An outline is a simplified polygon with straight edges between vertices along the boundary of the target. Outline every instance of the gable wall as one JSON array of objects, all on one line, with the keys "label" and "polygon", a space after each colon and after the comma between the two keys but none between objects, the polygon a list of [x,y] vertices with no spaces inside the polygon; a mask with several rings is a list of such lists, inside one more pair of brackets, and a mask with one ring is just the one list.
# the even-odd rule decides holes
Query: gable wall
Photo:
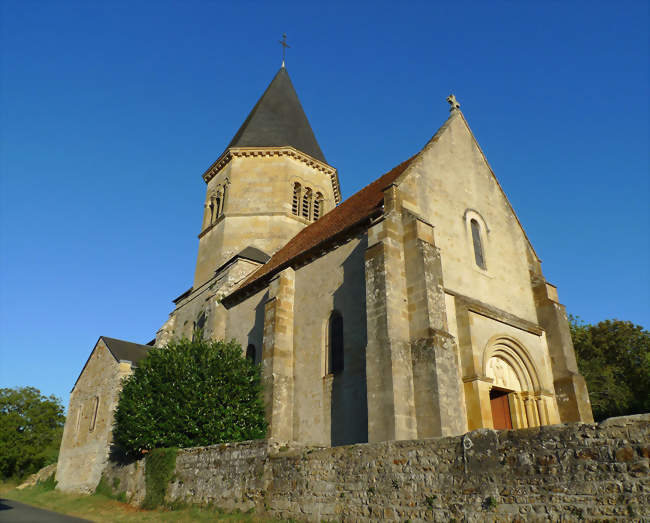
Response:
[{"label": "gable wall", "polygon": [[[100,339],[70,396],[70,402],[60,452],[56,477],[59,489],[66,491],[89,492],[95,489],[108,458],[109,447],[112,440],[112,427],[114,410],[118,402],[122,379],[131,373],[131,365],[127,363],[118,363]],[[90,430],[94,413],[95,398],[99,399],[94,429]]]},{"label": "gable wall", "polygon": [[[433,144],[429,145],[415,163],[400,188],[408,194],[424,217],[435,226],[435,243],[441,251],[445,288],[469,296],[532,322],[537,322],[527,260],[527,245],[523,232],[461,117],[457,115],[451,119],[448,127]],[[483,243],[487,269],[483,271],[475,265],[472,238],[464,216],[469,208],[484,218],[487,229]]]},{"label": "gable wall", "polygon": [[[559,421],[553,391],[553,375],[546,336],[539,327],[530,274],[530,248],[524,233],[459,112],[452,116],[435,140],[427,145],[399,185],[404,206],[420,214],[434,225],[436,247],[440,249],[444,288],[447,292],[445,300],[449,332],[457,339],[461,374],[464,382],[469,429],[493,426],[489,393],[494,383],[485,376],[485,353],[501,338],[511,339],[532,359],[539,384],[537,390],[529,390],[541,413],[531,412],[519,427]],[[486,269],[480,268],[476,262],[470,223],[472,216],[479,222]]]}]

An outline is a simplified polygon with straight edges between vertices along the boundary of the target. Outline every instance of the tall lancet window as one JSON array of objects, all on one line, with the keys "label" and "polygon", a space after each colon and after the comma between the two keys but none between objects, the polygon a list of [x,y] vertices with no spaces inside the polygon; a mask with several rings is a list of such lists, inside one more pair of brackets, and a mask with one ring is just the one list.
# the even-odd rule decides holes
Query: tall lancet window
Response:
[{"label": "tall lancet window", "polygon": [[333,374],[340,373],[344,367],[343,321],[342,315],[337,311],[333,311],[330,316],[328,330],[328,373]]},{"label": "tall lancet window", "polygon": [[93,431],[95,428],[97,419],[98,409],[99,399],[96,395],[92,401],[91,416],[89,428],[89,431]]},{"label": "tall lancet window", "polygon": [[293,190],[292,207],[292,213],[295,215],[300,215],[301,186],[300,183],[295,182]]},{"label": "tall lancet window", "polygon": [[478,222],[476,219],[472,219],[470,223],[472,236],[475,259],[476,264],[481,268],[485,270],[486,268],[484,256],[484,252],[481,240],[480,227]]},{"label": "tall lancet window", "polygon": [[307,188],[304,195],[302,199],[302,217],[307,218],[305,219],[310,219],[311,208],[312,202],[312,190]]},{"label": "tall lancet window", "polygon": [[322,213],[323,197],[321,193],[316,193],[314,200],[313,207],[313,220],[315,221],[319,219]]}]

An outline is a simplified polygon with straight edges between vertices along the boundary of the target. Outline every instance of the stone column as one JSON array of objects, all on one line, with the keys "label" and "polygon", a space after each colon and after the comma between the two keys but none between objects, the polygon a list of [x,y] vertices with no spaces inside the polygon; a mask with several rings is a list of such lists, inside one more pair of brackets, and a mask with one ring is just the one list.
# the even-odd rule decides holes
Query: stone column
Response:
[{"label": "stone column", "polygon": [[467,431],[463,388],[460,374],[456,341],[447,331],[447,320],[440,251],[435,247],[433,226],[403,209],[404,253],[413,373],[413,384],[418,438],[457,435]]},{"label": "stone column", "polygon": [[508,395],[508,399],[511,417],[512,425],[513,429],[525,428],[528,426],[525,411],[524,413],[523,401],[521,398],[521,393],[517,392],[513,392]]},{"label": "stone column", "polygon": [[413,384],[402,239],[402,229],[397,190],[394,185],[385,190],[384,205],[384,219],[368,230],[368,248],[365,254],[366,302],[368,341],[367,342],[366,361],[368,417],[368,442],[417,438],[417,431],[413,393]]},{"label": "stone column", "polygon": [[539,416],[536,403],[534,397],[526,393],[524,396],[524,402],[526,414],[528,422],[528,427],[536,427],[540,425],[539,420]]},{"label": "stone column", "polygon": [[265,305],[262,356],[262,374],[267,420],[269,424],[267,436],[278,441],[291,441],[293,437],[293,341],[295,275],[293,269],[287,268],[281,272],[269,283],[269,298]]},{"label": "stone column", "polygon": [[493,420],[489,394],[491,389],[493,380],[489,378],[477,376],[463,378],[466,407],[466,411],[468,430],[474,430],[480,428],[493,428]]},{"label": "stone column", "polygon": [[560,304],[556,288],[539,277],[533,280],[533,287],[539,323],[545,329],[550,356],[557,404],[560,418],[562,422],[593,422],[592,411],[585,380],[579,372],[564,305]]}]

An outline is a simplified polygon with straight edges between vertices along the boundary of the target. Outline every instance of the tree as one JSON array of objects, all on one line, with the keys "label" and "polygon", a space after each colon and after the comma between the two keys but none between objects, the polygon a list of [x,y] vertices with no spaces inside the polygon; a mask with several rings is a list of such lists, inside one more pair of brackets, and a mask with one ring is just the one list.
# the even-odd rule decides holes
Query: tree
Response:
[{"label": "tree", "polygon": [[182,339],[162,348],[152,348],[130,377],[126,378],[115,414],[114,441],[120,451],[130,457],[140,456],[143,450],[165,447],[188,447],[209,445],[218,443],[263,438],[266,432],[266,424],[261,396],[260,367],[243,357],[241,346],[235,342],[192,340]]},{"label": "tree", "polygon": [[586,324],[576,317],[570,316],[569,321],[573,341],[580,371],[586,379],[595,420],[598,420],[613,416],[650,412],[650,333],[642,327],[627,321],[613,320],[602,321],[595,325]]},{"label": "tree", "polygon": [[37,471],[44,466],[57,460],[65,418],[60,400],[54,396],[45,397],[38,389],[31,387],[20,387],[18,388],[0,388],[0,478],[21,477]]}]

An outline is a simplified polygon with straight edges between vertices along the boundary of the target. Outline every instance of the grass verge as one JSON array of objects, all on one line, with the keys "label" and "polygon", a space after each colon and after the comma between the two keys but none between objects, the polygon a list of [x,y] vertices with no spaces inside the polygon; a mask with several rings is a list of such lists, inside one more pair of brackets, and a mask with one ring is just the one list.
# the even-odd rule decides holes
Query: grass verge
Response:
[{"label": "grass verge", "polygon": [[172,510],[160,508],[153,510],[145,510],[136,508],[101,494],[87,495],[68,494],[54,490],[54,481],[47,481],[32,487],[17,491],[15,482],[0,482],[0,496],[6,499],[10,499],[41,508],[98,522],[183,522],[222,521],[260,523],[278,521],[253,514],[233,513],[226,513],[217,508],[211,507],[180,507],[176,510]]}]

